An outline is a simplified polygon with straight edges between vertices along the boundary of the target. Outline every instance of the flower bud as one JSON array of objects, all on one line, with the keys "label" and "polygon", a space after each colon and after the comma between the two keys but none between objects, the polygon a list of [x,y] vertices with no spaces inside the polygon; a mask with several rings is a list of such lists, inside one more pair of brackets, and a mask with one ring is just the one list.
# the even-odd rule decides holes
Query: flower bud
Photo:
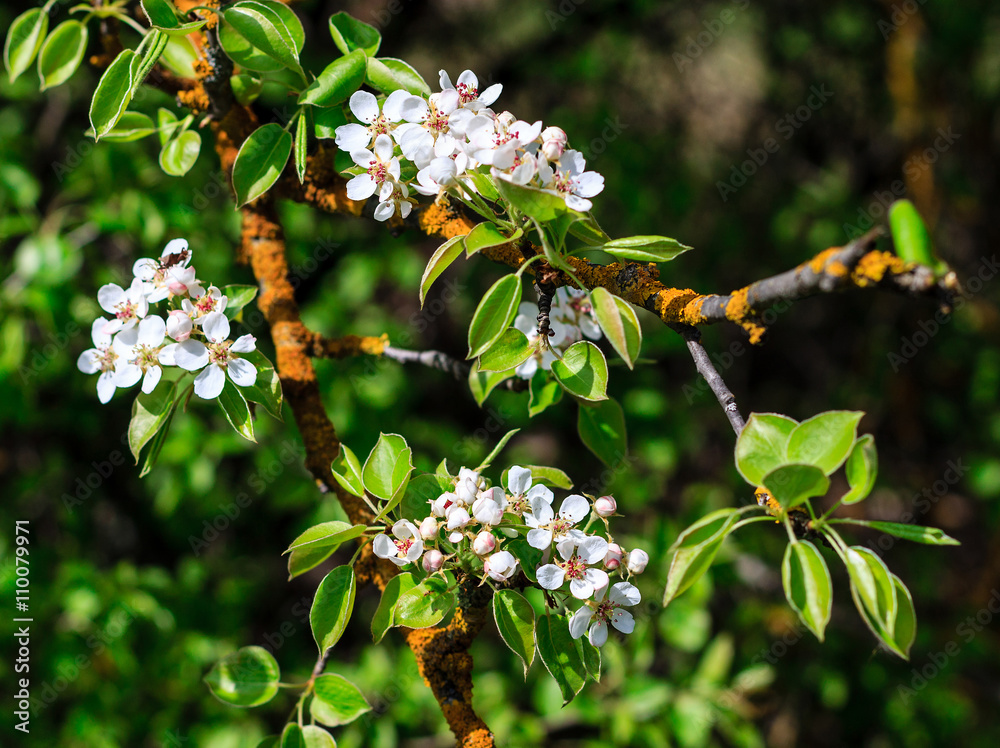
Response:
[{"label": "flower bud", "polygon": [[548,127],[541,133],[541,137],[543,144],[541,150],[546,159],[550,161],[556,161],[564,154],[568,139],[566,134],[561,128],[555,127]]},{"label": "flower bud", "polygon": [[464,537],[464,534],[460,531],[457,530],[450,533],[448,537],[449,541],[454,544],[458,544]]},{"label": "flower bud", "polygon": [[605,567],[610,570],[617,569],[620,565],[623,558],[623,549],[616,543],[609,544],[607,553],[604,559]]},{"label": "flower bud", "polygon": [[641,574],[645,569],[649,560],[648,554],[644,551],[640,549],[635,549],[625,554],[625,563],[630,573],[637,574]]},{"label": "flower bud", "polygon": [[173,310],[169,313],[166,325],[167,335],[178,342],[183,342],[189,338],[192,330],[192,322],[190,316],[181,310]]},{"label": "flower bud", "polygon": [[595,500],[594,509],[598,516],[604,518],[609,517],[615,514],[617,507],[615,499],[611,496],[603,496]]},{"label": "flower bud", "polygon": [[491,532],[484,530],[477,535],[473,542],[473,551],[478,555],[484,555],[493,551],[496,546],[496,539]]},{"label": "flower bud", "polygon": [[427,516],[421,523],[419,527],[420,534],[423,540],[428,541],[432,540],[438,536],[438,523],[435,517],[431,516]]},{"label": "flower bud", "polygon": [[442,568],[444,560],[443,554],[437,548],[426,551],[423,557],[422,564],[423,569],[429,573],[433,573],[438,571]]},{"label": "flower bud", "polygon": [[457,500],[455,493],[447,492],[431,502],[431,509],[433,517],[442,517],[446,516],[447,509]]}]

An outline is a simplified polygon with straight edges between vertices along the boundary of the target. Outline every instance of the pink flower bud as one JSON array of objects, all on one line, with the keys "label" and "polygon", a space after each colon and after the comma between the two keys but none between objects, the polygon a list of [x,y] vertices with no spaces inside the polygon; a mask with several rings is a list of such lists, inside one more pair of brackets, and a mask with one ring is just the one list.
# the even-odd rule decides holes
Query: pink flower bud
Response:
[{"label": "pink flower bud", "polygon": [[648,554],[644,551],[640,549],[635,549],[625,554],[625,563],[630,573],[637,574],[641,574],[645,569],[649,560]]},{"label": "pink flower bud", "polygon": [[437,537],[438,531],[438,523],[434,516],[427,516],[421,523],[419,527],[419,532],[424,541],[430,541]]},{"label": "pink flower bud", "polygon": [[604,560],[605,567],[610,570],[618,569],[623,558],[623,549],[616,543],[611,543],[608,547],[608,551]]},{"label": "pink flower bud", "polygon": [[602,496],[595,501],[594,508],[598,516],[606,518],[611,516],[616,513],[617,505],[615,499],[611,496]]},{"label": "pink flower bud", "polygon": [[564,154],[568,139],[566,134],[561,128],[555,127],[548,127],[541,133],[541,137],[543,144],[541,150],[546,159],[550,161],[556,161]]},{"label": "pink flower bud", "polygon": [[444,560],[443,554],[439,550],[433,549],[426,551],[422,560],[422,568],[429,573],[433,573],[438,571],[442,568]]},{"label": "pink flower bud", "polygon": [[492,552],[496,546],[496,539],[492,533],[484,530],[479,533],[474,540],[473,545],[473,551],[478,555],[484,555]]},{"label": "pink flower bud", "polygon": [[183,342],[189,338],[192,330],[192,322],[190,316],[185,312],[181,310],[173,310],[169,313],[166,325],[166,329],[168,336],[178,342]]}]

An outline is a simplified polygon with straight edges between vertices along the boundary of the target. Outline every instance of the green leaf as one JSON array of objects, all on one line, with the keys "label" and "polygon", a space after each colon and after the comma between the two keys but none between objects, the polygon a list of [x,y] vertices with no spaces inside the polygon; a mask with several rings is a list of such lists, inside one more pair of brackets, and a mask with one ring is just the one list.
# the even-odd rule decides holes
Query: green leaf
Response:
[{"label": "green leaf", "polygon": [[194,78],[196,74],[192,64],[199,59],[198,52],[190,38],[186,36],[179,36],[171,35],[165,48],[160,58],[160,62],[165,68],[179,77],[186,78]]},{"label": "green leaf", "polygon": [[372,619],[371,628],[374,643],[379,643],[386,633],[394,624],[395,609],[400,597],[414,588],[418,585],[410,572],[403,572],[391,578],[387,583],[382,593],[379,605]]},{"label": "green leaf", "polygon": [[858,411],[829,411],[815,416],[797,425],[790,434],[786,448],[788,462],[815,465],[827,475],[832,474],[850,454],[856,438],[857,425],[865,413]]},{"label": "green leaf", "polygon": [[447,591],[447,582],[439,577],[429,577],[420,584],[400,596],[393,613],[393,625],[414,628],[428,628],[440,622],[454,606],[456,601],[454,592]]},{"label": "green leaf", "polygon": [[279,30],[286,42],[291,45],[297,55],[301,53],[305,40],[305,34],[302,24],[295,12],[282,0],[244,0],[240,5],[252,5],[263,6],[272,12],[283,25]]},{"label": "green leaf", "polygon": [[314,638],[322,655],[341,638],[352,613],[356,590],[356,581],[353,568],[347,564],[331,570],[320,584],[315,595],[310,613],[310,622]]},{"label": "green leaf", "polygon": [[310,705],[310,713],[316,721],[329,726],[336,726],[350,723],[362,714],[372,709],[357,686],[341,676],[334,674],[322,674],[314,681],[314,697]]},{"label": "green leaf", "polygon": [[359,537],[364,534],[366,528],[364,524],[353,525],[342,521],[329,521],[312,526],[298,536],[283,553],[290,553],[296,550],[325,548],[330,547],[335,549],[345,542]]},{"label": "green leaf", "polygon": [[280,748],[280,744],[281,736],[269,736],[259,743],[255,748]]},{"label": "green leaf", "polygon": [[610,398],[594,404],[580,403],[577,426],[580,437],[586,447],[606,465],[610,466],[622,459],[627,453],[626,425],[623,410],[616,400]]},{"label": "green leaf", "polygon": [[151,25],[164,30],[176,29],[180,24],[174,5],[168,0],[142,0],[141,6]]},{"label": "green leaf", "polygon": [[854,444],[846,465],[846,475],[850,489],[844,496],[842,500],[844,504],[854,504],[866,498],[870,493],[876,480],[878,467],[877,454],[873,436],[869,434],[858,438]]},{"label": "green leaf", "polygon": [[[168,109],[162,107],[157,110],[157,124],[159,139],[161,147],[165,145],[177,132],[178,128],[184,129],[188,126],[179,122],[175,114]],[[123,119],[132,113],[126,112]],[[188,122],[186,117],[184,123]],[[92,133],[88,129],[88,134]]]},{"label": "green leaf", "polygon": [[670,237],[654,236],[635,236],[615,239],[605,243],[600,249],[620,259],[642,262],[666,262],[693,248],[682,244]]},{"label": "green leaf", "polygon": [[489,467],[513,436],[521,430],[519,428],[508,431],[499,441],[489,454],[475,470],[481,472]]},{"label": "green leaf", "polygon": [[504,372],[515,368],[533,355],[535,348],[521,331],[511,326],[495,341],[491,347],[482,353],[479,359],[479,371],[486,372]]},{"label": "green leaf", "polygon": [[552,487],[568,490],[572,488],[573,482],[569,476],[563,471],[554,467],[531,465],[525,465],[524,467],[530,470],[532,479],[532,485],[541,484]]},{"label": "green leaf", "polygon": [[514,369],[503,372],[480,372],[478,369],[478,359],[471,364],[468,381],[471,391],[475,400],[480,407],[493,389],[504,381],[516,375]]},{"label": "green leaf", "polygon": [[606,393],[608,377],[607,363],[601,350],[591,342],[582,340],[575,343],[563,353],[562,359],[553,362],[551,368],[552,373],[563,387],[571,394],[588,401],[598,401],[607,399]]},{"label": "green leaf", "polygon": [[588,675],[596,682],[600,682],[601,670],[601,656],[600,649],[591,644],[587,636],[583,636],[575,640],[578,653],[581,657]]},{"label": "green leaf", "polygon": [[296,128],[296,133],[294,141],[294,158],[297,175],[301,185],[303,183],[306,170],[307,161],[308,125],[308,117],[306,112],[301,112],[298,118]]},{"label": "green leaf", "polygon": [[280,748],[305,748],[305,740],[301,726],[296,723],[290,723],[284,728],[281,739]]},{"label": "green leaf", "polygon": [[332,107],[345,101],[364,84],[367,67],[365,52],[359,49],[343,57],[337,59],[327,66],[312,85],[305,89],[298,100],[299,105],[310,105],[322,107]]},{"label": "green leaf", "polygon": [[405,90],[414,95],[429,96],[431,92],[429,86],[414,68],[402,60],[394,58],[382,58],[368,57],[365,82],[380,92],[388,94],[396,90]]},{"label": "green leaf", "polygon": [[[494,181],[487,171],[471,170],[464,175],[468,177],[484,199],[491,202],[495,202],[499,201],[500,197],[495,186]],[[490,167],[479,167],[482,169],[487,169]]]},{"label": "green leaf", "polygon": [[168,142],[162,149],[159,156],[159,163],[163,171],[170,176],[184,176],[193,166],[199,156],[201,144],[201,136],[196,132],[187,130]]},{"label": "green leaf", "polygon": [[268,702],[277,694],[280,677],[280,669],[273,656],[261,646],[248,646],[240,649],[217,662],[206,676],[205,680],[214,696],[230,705],[240,707],[254,707]]},{"label": "green leaf", "polygon": [[40,8],[33,8],[21,14],[15,18],[10,27],[6,38],[4,49],[4,60],[9,76],[11,84],[28,69],[42,45],[48,30],[48,14],[46,9]]},{"label": "green leaf", "polygon": [[348,119],[341,107],[318,108],[313,112],[314,134],[317,139],[334,139],[336,136],[336,129],[348,123]]},{"label": "green leaf", "polygon": [[435,251],[426,266],[421,279],[419,296],[421,308],[423,307],[427,292],[432,284],[441,274],[462,252],[462,236],[456,236],[442,243]]},{"label": "green leaf", "polygon": [[401,499],[413,467],[411,459],[412,453],[405,439],[400,435],[382,433],[369,455],[361,473],[364,486],[370,494],[384,500]]},{"label": "green leaf", "polygon": [[684,530],[672,546],[674,553],[668,573],[668,578],[663,602],[664,606],[688,589],[707,571],[722,544],[740,515],[740,511],[733,508],[726,508],[710,513]]},{"label": "green leaf", "polygon": [[343,442],[340,446],[340,451],[330,467],[335,478],[342,488],[357,497],[364,497],[365,491],[360,463],[353,451]]},{"label": "green leaf", "polygon": [[381,41],[381,34],[372,26],[357,19],[345,12],[341,11],[330,17],[329,22],[330,33],[335,44],[342,54],[347,55],[356,50],[362,50],[368,56],[373,57],[377,54]]},{"label": "green leaf", "polygon": [[449,482],[446,489],[441,486],[442,478],[437,474],[420,474],[410,480],[406,487],[403,498],[399,505],[399,516],[418,518],[426,517],[430,513],[429,502],[438,498],[445,491],[449,491],[454,488],[454,484]]},{"label": "green leaf", "polygon": [[[505,541],[504,549],[508,551],[518,560],[520,569],[528,580],[537,584],[536,571],[541,564],[543,552],[530,546],[524,538]],[[508,515],[512,517],[515,515]]]},{"label": "green leaf", "polygon": [[163,378],[151,394],[140,393],[133,402],[132,413],[128,431],[129,447],[138,464],[140,452],[143,446],[154,437],[166,420],[174,406],[174,400],[176,383]]},{"label": "green leaf", "polygon": [[158,29],[152,29],[147,34],[137,50],[137,54],[141,51],[140,63],[133,80],[130,98],[134,95],[149,73],[158,61],[169,42],[169,36]]},{"label": "green leaf", "polygon": [[474,227],[464,238],[464,244],[467,258],[486,248],[507,244],[515,241],[522,236],[523,232],[519,227],[510,238],[503,234],[498,226],[489,222],[483,222]]},{"label": "green leaf", "polygon": [[230,424],[236,432],[251,442],[255,442],[252,419],[248,405],[239,388],[227,376],[223,389],[218,398],[219,405]]},{"label": "green leaf", "polygon": [[142,465],[139,476],[141,478],[148,474],[154,466],[165,442],[173,416],[176,412],[176,402],[170,409],[166,419],[153,438],[143,448],[137,461]]},{"label": "green leaf", "polygon": [[828,568],[818,549],[809,541],[804,540],[787,544],[782,565],[782,580],[786,598],[801,620],[815,635],[819,640],[823,642],[825,629],[830,619],[832,608],[832,582]]},{"label": "green leaf", "polygon": [[47,38],[41,48],[38,59],[38,69],[42,91],[62,84],[76,72],[83,58],[88,41],[88,32],[86,26],[76,20],[68,20],[59,24]]},{"label": "green leaf", "polygon": [[281,412],[283,401],[283,397],[279,378],[272,363],[257,349],[238,355],[255,366],[258,371],[254,385],[239,388],[246,399],[261,405],[276,419],[282,420]]},{"label": "green leaf", "polygon": [[792,464],[785,465],[770,472],[763,479],[762,484],[786,511],[812,497],[822,496],[829,490],[830,482],[821,469],[813,465]]},{"label": "green leaf", "polygon": [[523,213],[542,223],[549,223],[570,210],[566,205],[564,199],[557,195],[534,188],[520,185],[501,179],[496,179],[495,185],[501,197]]},{"label": "green leaf", "polygon": [[533,637],[535,616],[531,605],[522,595],[511,589],[500,589],[493,597],[493,614],[499,632],[504,642],[522,660],[525,676],[534,658],[535,650]]},{"label": "green leaf", "polygon": [[95,139],[98,140],[110,131],[120,119],[131,100],[142,60],[131,50],[126,49],[119,53],[102,75],[93,96],[90,107],[89,116]]},{"label": "green leaf", "polygon": [[960,545],[959,541],[949,536],[941,530],[937,528],[908,524],[882,521],[849,519],[828,520],[832,524],[849,524],[867,527],[897,537],[914,542],[932,545],[946,545],[951,546]]},{"label": "green leaf", "polygon": [[893,638],[898,607],[898,598],[895,584],[884,562],[874,553],[866,548],[853,546],[845,550],[845,560],[850,580],[851,591],[855,604],[869,628],[888,648],[901,656],[905,657]]},{"label": "green leaf", "polygon": [[508,274],[496,281],[485,294],[477,307],[469,328],[469,352],[467,358],[475,358],[490,348],[504,333],[511,324],[516,314],[522,295],[521,279],[515,274]]},{"label": "green leaf", "polygon": [[568,621],[563,615],[547,615],[539,618],[535,626],[535,640],[540,657],[546,668],[558,684],[563,697],[563,706],[569,703],[582,689],[587,677],[587,670],[569,630]]},{"label": "green leaf", "polygon": [[244,106],[248,106],[254,102],[259,96],[263,88],[263,82],[261,78],[245,73],[231,76],[230,83],[235,98],[238,103]]},{"label": "green leaf", "polygon": [[889,208],[889,220],[893,242],[898,256],[905,261],[921,263],[933,267],[935,263],[931,240],[925,224],[913,203],[906,199],[895,201]]},{"label": "green leaf", "polygon": [[634,364],[639,355],[642,341],[642,334],[638,319],[631,305],[603,288],[599,287],[592,290],[590,296],[595,316],[603,332],[630,369],[634,368]]},{"label": "green leaf", "polygon": [[549,372],[539,368],[529,381],[529,392],[528,411],[529,417],[534,417],[553,405],[561,401],[564,391],[558,381],[551,377]]},{"label": "green leaf", "polygon": [[241,146],[233,167],[232,179],[238,207],[259,197],[267,191],[281,175],[292,149],[292,136],[277,123],[269,123],[254,131]]},{"label": "green leaf", "polygon": [[281,65],[295,72],[304,80],[306,79],[298,60],[299,51],[296,47],[298,36],[286,23],[289,17],[280,15],[273,6],[251,0],[244,0],[223,11],[224,18],[238,34],[248,41],[250,45]]},{"label": "green leaf", "polygon": [[735,456],[737,469],[747,482],[755,486],[761,486],[765,475],[786,463],[786,447],[790,434],[798,424],[792,419],[779,414],[765,413],[752,413],[737,441]]},{"label": "green leaf", "polygon": [[259,288],[255,285],[231,284],[225,286],[221,289],[221,293],[227,298],[226,308],[224,312],[227,318],[231,320],[235,319],[241,310],[256,298]]},{"label": "green leaf", "polygon": [[292,551],[288,558],[289,581],[315,568],[324,562],[336,551],[336,547],[323,547],[315,548],[307,547],[303,549]]},{"label": "green leaf", "polygon": [[907,660],[916,635],[917,621],[912,596],[908,589],[896,575],[889,573],[896,588],[898,606],[896,619],[893,631],[893,638],[897,646]]},{"label": "green leaf", "polygon": [[[105,135],[104,139],[109,142],[131,142],[148,136],[158,131],[152,120],[147,115],[136,112],[126,111],[112,130]],[[85,134],[93,136],[93,130],[88,129]]]},{"label": "green leaf", "polygon": [[336,743],[331,734],[319,726],[313,725],[307,725],[301,728],[304,748],[336,748]]},{"label": "green leaf", "polygon": [[256,47],[244,37],[231,25],[224,21],[217,26],[220,44],[227,56],[243,69],[258,72],[273,72],[283,69],[282,63],[274,59]]}]

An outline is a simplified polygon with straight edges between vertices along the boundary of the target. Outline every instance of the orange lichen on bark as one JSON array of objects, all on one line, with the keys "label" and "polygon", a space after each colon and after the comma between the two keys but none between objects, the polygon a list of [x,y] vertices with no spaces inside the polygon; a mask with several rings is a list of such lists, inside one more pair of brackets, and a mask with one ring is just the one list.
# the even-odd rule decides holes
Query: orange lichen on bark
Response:
[{"label": "orange lichen on bark", "polygon": [[819,253],[808,261],[799,266],[800,269],[808,268],[817,274],[828,274],[839,278],[843,278],[847,276],[849,272],[848,268],[841,261],[833,259],[843,248],[841,247],[831,247]]},{"label": "orange lichen on bark", "polygon": [[690,289],[662,288],[658,290],[650,284],[649,290],[640,291],[640,301],[642,306],[647,306],[647,299],[654,296],[653,309],[665,323],[681,323],[695,325],[705,320],[700,312],[704,297]]},{"label": "orange lichen on bark", "polygon": [[867,287],[881,282],[887,275],[899,274],[907,270],[907,263],[897,256],[889,252],[881,251],[873,251],[864,255],[859,261],[852,272],[851,279],[854,284],[859,287]]},{"label": "orange lichen on bark", "polygon": [[468,218],[444,204],[435,203],[421,210],[418,217],[418,223],[422,231],[429,235],[448,239],[458,236],[463,236],[469,233],[475,224]]},{"label": "orange lichen on bark", "polygon": [[361,355],[367,355],[380,356],[389,342],[388,335],[376,336],[367,336],[347,335],[337,338],[328,338],[317,333],[311,333],[312,337],[309,347],[310,356],[321,358],[343,358]]}]

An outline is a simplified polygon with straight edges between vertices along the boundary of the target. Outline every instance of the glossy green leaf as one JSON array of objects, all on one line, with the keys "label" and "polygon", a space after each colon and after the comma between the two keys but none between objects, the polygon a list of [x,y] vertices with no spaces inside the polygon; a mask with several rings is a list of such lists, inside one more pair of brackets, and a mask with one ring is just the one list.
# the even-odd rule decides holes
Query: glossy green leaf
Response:
[{"label": "glossy green leaf", "polygon": [[558,685],[562,694],[564,707],[582,690],[587,678],[587,670],[580,653],[570,633],[567,618],[559,615],[548,615],[539,617],[535,626],[535,641],[539,655],[543,663]]},{"label": "glossy green leaf", "polygon": [[532,356],[535,352],[535,348],[521,331],[510,326],[479,358],[479,371],[486,372],[503,372],[515,368]]},{"label": "glossy green leaf", "polygon": [[737,469],[747,482],[755,486],[761,486],[765,475],[788,462],[786,458],[786,448],[790,434],[798,424],[792,419],[779,414],[767,413],[752,413],[737,441],[735,456]]},{"label": "glossy green leaf", "polygon": [[131,418],[128,429],[128,440],[130,449],[138,464],[140,452],[144,445],[153,438],[167,419],[175,404],[174,400],[176,393],[176,383],[163,378],[151,394],[139,393],[133,403]]},{"label": "glossy green leaf", "polygon": [[159,163],[163,171],[170,176],[184,176],[193,166],[199,156],[201,145],[201,136],[195,131],[187,130],[168,142],[161,150],[159,157]]},{"label": "glossy green leaf", "polygon": [[261,78],[247,73],[242,73],[231,76],[230,83],[236,102],[244,106],[248,106],[254,102],[259,96],[263,89],[263,82]]},{"label": "glossy green leaf", "polygon": [[393,613],[393,626],[402,626],[412,628],[426,628],[437,625],[449,612],[454,607],[456,600],[454,592],[447,590],[447,582],[439,577],[429,577],[420,584],[400,596]]},{"label": "glossy green leaf", "polygon": [[575,640],[576,647],[589,677],[595,682],[600,682],[602,661],[600,648],[593,646],[586,635]]},{"label": "glossy green leaf", "polygon": [[314,682],[314,697],[310,705],[310,713],[316,721],[329,726],[348,724],[371,709],[360,690],[351,682],[339,675],[333,674],[322,674]]},{"label": "glossy green leaf", "polygon": [[558,381],[551,376],[549,372],[539,368],[529,381],[529,392],[528,411],[529,417],[533,417],[561,401],[564,391]]},{"label": "glossy green leaf", "polygon": [[848,524],[862,526],[897,537],[914,542],[932,545],[961,545],[958,541],[937,528],[909,524],[872,520],[842,519],[829,520],[831,524]]},{"label": "glossy green leaf", "polygon": [[322,107],[332,107],[348,100],[351,95],[361,87],[364,82],[367,68],[367,59],[363,50],[357,50],[337,59],[327,66],[314,82],[303,91],[298,101],[299,105],[310,105]]},{"label": "glossy green leaf", "polygon": [[430,88],[419,73],[410,65],[402,60],[394,58],[382,58],[368,57],[365,82],[380,92],[388,94],[396,90],[405,90],[412,94],[426,96],[431,94]]},{"label": "glossy green leaf", "polygon": [[535,616],[531,605],[522,595],[511,589],[500,589],[493,597],[492,605],[494,618],[501,637],[507,645],[523,662],[525,678],[529,667],[533,661],[535,652],[534,639],[534,628]]},{"label": "glossy green leaf", "polygon": [[217,26],[220,44],[227,56],[243,69],[258,72],[272,72],[280,70],[284,67],[280,62],[256,47],[230,24],[224,21]]},{"label": "glossy green leaf", "polygon": [[486,248],[504,245],[518,240],[523,233],[520,227],[509,237],[504,234],[497,225],[490,222],[484,222],[475,226],[463,239],[467,258]]},{"label": "glossy green leaf", "polygon": [[304,748],[336,748],[336,743],[332,735],[324,729],[316,725],[307,725],[302,728],[302,733]]},{"label": "glossy green leaf", "polygon": [[330,467],[334,476],[343,489],[355,496],[361,497],[365,495],[365,490],[362,478],[362,469],[358,459],[351,449],[342,443],[340,447],[340,451]]},{"label": "glossy green leaf", "polygon": [[247,284],[231,284],[222,287],[221,292],[227,299],[226,309],[224,311],[227,318],[231,320],[235,319],[240,311],[241,311],[256,298],[259,290],[258,286]]},{"label": "glossy green leaf", "polygon": [[616,239],[605,243],[600,249],[620,259],[642,262],[666,262],[693,248],[682,244],[673,238],[661,236],[634,236]]},{"label": "glossy green leaf", "polygon": [[298,60],[299,51],[296,47],[296,38],[277,11],[273,8],[262,3],[245,0],[226,9],[223,13],[226,22],[254,48],[281,65],[295,72],[304,80],[306,79]]},{"label": "glossy green leaf", "polygon": [[895,201],[889,208],[889,221],[893,242],[897,255],[903,260],[931,266],[935,264],[931,240],[927,229],[918,211],[912,202],[904,199]]},{"label": "glossy green leaf", "polygon": [[134,88],[142,61],[132,50],[126,49],[119,53],[102,75],[91,101],[89,116],[95,139],[99,140],[113,128],[120,119],[132,98]]},{"label": "glossy green leaf", "polygon": [[287,162],[292,150],[292,136],[276,123],[269,123],[255,130],[242,145],[234,163],[232,177],[234,189],[239,207],[261,196],[277,181]]},{"label": "glossy green leaf", "polygon": [[858,411],[829,411],[815,416],[797,425],[790,434],[786,448],[787,462],[815,465],[827,475],[832,474],[848,458],[856,439],[857,425],[865,413]]},{"label": "glossy green leaf", "polygon": [[469,328],[469,352],[467,358],[477,357],[490,348],[504,333],[512,323],[521,300],[522,289],[520,278],[514,274],[508,274],[496,281],[485,294],[476,309]]},{"label": "glossy green leaf", "polygon": [[239,388],[227,376],[223,389],[218,398],[219,405],[228,421],[235,431],[249,441],[256,442],[253,430],[253,423],[250,411],[246,401]]},{"label": "glossy green leaf", "polygon": [[582,340],[575,343],[563,353],[562,359],[553,362],[551,368],[552,373],[563,387],[571,394],[588,401],[607,400],[608,369],[606,360],[600,349],[591,342]]},{"label": "glossy green leaf", "polygon": [[139,476],[141,478],[148,474],[154,466],[165,442],[172,419],[177,412],[176,403],[169,410],[166,418],[152,439],[140,450],[140,454],[137,463],[141,465]]},{"label": "glossy green leaf", "polygon": [[381,41],[381,34],[372,26],[357,19],[342,10],[329,18],[329,27],[334,43],[343,55],[347,55],[356,50],[361,50],[368,56],[373,57],[377,54]]},{"label": "glossy green leaf", "polygon": [[257,373],[255,383],[239,389],[247,400],[260,404],[276,419],[282,420],[282,414],[283,396],[280,381],[274,366],[266,356],[258,350],[238,354],[256,367]]},{"label": "glossy green leaf", "polygon": [[898,598],[895,584],[889,571],[884,562],[869,549],[856,546],[852,546],[845,551],[847,569],[849,576],[852,596],[858,609],[866,623],[875,635],[891,650],[905,657],[893,638],[898,607]]},{"label": "glossy green leaf", "polygon": [[410,572],[402,572],[392,577],[387,583],[382,593],[379,605],[372,619],[371,625],[373,640],[376,644],[381,641],[385,634],[394,624],[395,609],[400,597],[418,585]]},{"label": "glossy green leaf", "polygon": [[529,545],[525,539],[521,538],[506,541],[503,546],[505,550],[509,551],[518,561],[520,571],[524,574],[527,579],[533,583],[537,583],[536,570],[541,565],[542,551]]},{"label": "glossy green leaf", "polygon": [[307,163],[308,123],[308,117],[306,112],[301,112],[297,120],[296,127],[296,132],[294,140],[294,160],[296,172],[301,185],[304,181]]},{"label": "glossy green leaf", "polygon": [[491,202],[496,202],[501,198],[496,188],[494,180],[488,172],[489,166],[481,166],[479,170],[466,171],[466,175],[484,199]]},{"label": "glossy green leaf", "polygon": [[895,624],[893,630],[893,638],[904,659],[909,659],[909,653],[916,636],[917,622],[915,609],[910,591],[896,575],[889,573],[896,588],[898,606]]},{"label": "glossy green leaf", "polygon": [[336,129],[348,123],[348,117],[344,112],[342,107],[330,107],[326,108],[319,108],[313,111],[314,134],[317,139],[334,139],[336,136]]},{"label": "glossy green leaf", "polygon": [[577,428],[581,439],[586,447],[606,465],[611,466],[618,462],[626,456],[627,449],[626,423],[622,408],[616,400],[610,398],[593,404],[580,403],[579,407]]},{"label": "glossy green leaf", "polygon": [[[104,136],[104,140],[108,142],[129,142],[141,139],[158,132],[151,118],[144,114],[137,112],[125,111],[115,127]],[[93,130],[88,129],[85,134],[93,136]]]},{"label": "glossy green leaf", "polygon": [[304,28],[296,13],[282,0],[243,0],[238,4],[250,6],[254,4],[265,7],[275,15],[271,17],[281,21],[282,26],[279,30],[286,42],[290,45],[297,55],[301,53],[304,46],[305,38]]},{"label": "glossy green leaf", "polygon": [[305,748],[305,740],[301,726],[296,723],[288,723],[285,727],[282,733],[280,748]]},{"label": "glossy green leaf", "polygon": [[854,504],[864,499],[871,493],[877,476],[878,466],[877,455],[873,435],[863,435],[857,439],[847,460],[846,469],[846,475],[850,489],[842,499],[844,504]]},{"label": "glossy green leaf", "polygon": [[413,467],[411,459],[412,453],[405,440],[401,435],[383,433],[370,453],[362,470],[362,481],[368,492],[377,497],[384,500],[401,498]]},{"label": "glossy green leaf", "polygon": [[541,484],[552,487],[567,490],[572,488],[573,482],[567,473],[557,468],[547,466],[529,465],[525,465],[524,467],[530,470],[532,479],[532,485]]},{"label": "glossy green leaf", "polygon": [[341,637],[351,616],[356,592],[356,581],[353,568],[347,564],[331,570],[320,584],[314,598],[310,613],[310,622],[314,638],[321,654],[334,645]]},{"label": "glossy green leaf", "polygon": [[542,223],[548,223],[569,211],[563,198],[536,188],[519,185],[502,179],[496,179],[495,185],[501,197],[523,213]]},{"label": "glossy green leaf", "polygon": [[830,619],[832,608],[832,582],[828,567],[818,549],[810,541],[802,540],[787,545],[782,565],[782,580],[786,598],[801,620],[815,635],[819,640],[823,642],[825,629]]},{"label": "glossy green leaf", "polygon": [[503,372],[479,372],[478,367],[478,359],[471,364],[468,380],[471,392],[478,405],[481,407],[488,396],[498,385],[516,375],[514,369]]},{"label": "glossy green leaf", "polygon": [[631,370],[641,350],[642,334],[637,315],[631,305],[603,288],[599,287],[592,290],[590,296],[595,316],[602,330],[609,341]]},{"label": "glossy green leaf", "polygon": [[268,702],[277,694],[280,677],[280,669],[273,656],[261,646],[248,646],[240,649],[217,662],[206,676],[205,680],[212,694],[222,701],[230,705],[240,707],[254,707]]},{"label": "glossy green leaf", "polygon": [[83,58],[89,38],[86,26],[76,20],[68,20],[59,24],[42,44],[38,59],[38,69],[42,90],[60,85],[70,78],[77,70]]},{"label": "glossy green leaf", "polygon": [[195,78],[196,74],[193,65],[199,58],[198,52],[190,37],[171,35],[167,45],[164,49],[159,62],[169,71],[182,78]]},{"label": "glossy green leaf", "polygon": [[[179,130],[185,129],[187,125],[182,123],[171,110],[162,107],[157,110],[157,125],[159,140],[161,147],[167,143]],[[131,113],[126,112],[123,119]],[[187,118],[183,121],[187,123]]]},{"label": "glossy green leaf", "polygon": [[789,509],[813,497],[822,496],[829,490],[830,482],[822,470],[814,465],[791,464],[785,465],[770,472],[763,479],[762,484],[785,510]]},{"label": "glossy green leaf", "polygon": [[447,240],[436,249],[426,266],[421,279],[419,296],[421,308],[423,307],[427,292],[432,284],[453,261],[460,256],[463,247],[461,235]]},{"label": "glossy green leaf", "polygon": [[299,535],[283,553],[287,553],[308,548],[314,549],[324,547],[331,547],[336,548],[345,542],[359,537],[364,534],[366,526],[362,524],[354,525],[341,521],[329,521],[312,526]]},{"label": "glossy green leaf", "polygon": [[145,36],[137,51],[140,56],[139,66],[134,76],[130,97],[134,95],[149,73],[159,60],[169,41],[169,36],[165,33],[158,29],[152,29]]},{"label": "glossy green leaf", "polygon": [[27,70],[37,55],[45,39],[48,29],[48,12],[41,8],[32,8],[16,17],[9,28],[4,47],[4,60],[11,84]]},{"label": "glossy green leaf", "polygon": [[331,546],[314,548],[308,547],[292,551],[288,560],[288,581],[315,568],[327,560],[337,549]]},{"label": "glossy green leaf", "polygon": [[710,513],[684,530],[672,546],[673,556],[668,573],[668,579],[663,601],[664,606],[693,585],[709,568],[723,542],[731,531],[740,514],[738,509],[726,508]]},{"label": "glossy green leaf", "polygon": [[141,6],[151,25],[164,30],[174,29],[180,26],[180,21],[177,16],[176,10],[173,4],[170,0],[142,0]]}]

